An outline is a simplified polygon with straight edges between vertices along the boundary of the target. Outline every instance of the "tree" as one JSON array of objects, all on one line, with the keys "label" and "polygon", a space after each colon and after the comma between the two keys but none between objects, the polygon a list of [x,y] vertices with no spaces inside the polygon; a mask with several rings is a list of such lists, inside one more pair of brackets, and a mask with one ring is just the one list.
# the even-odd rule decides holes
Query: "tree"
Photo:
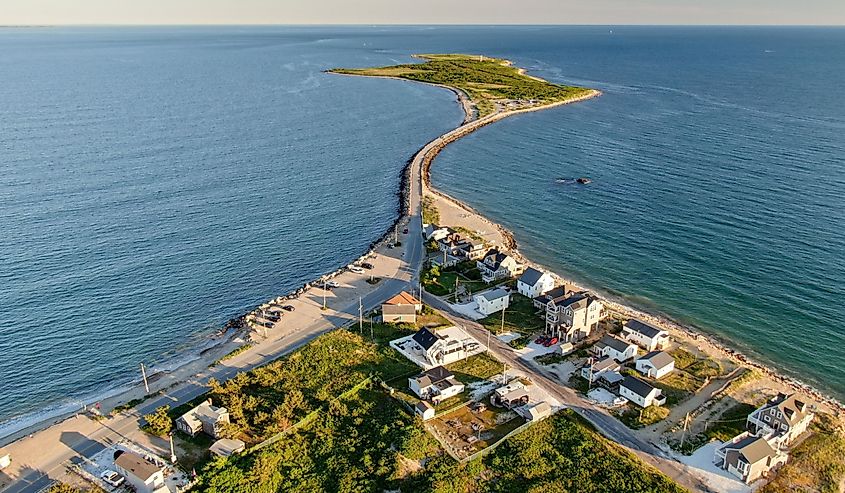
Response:
[{"label": "tree", "polygon": [[173,427],[173,423],[168,413],[170,409],[170,405],[164,405],[159,407],[152,413],[148,414],[143,417],[147,424],[144,428],[144,430],[154,435],[162,437],[170,433]]}]

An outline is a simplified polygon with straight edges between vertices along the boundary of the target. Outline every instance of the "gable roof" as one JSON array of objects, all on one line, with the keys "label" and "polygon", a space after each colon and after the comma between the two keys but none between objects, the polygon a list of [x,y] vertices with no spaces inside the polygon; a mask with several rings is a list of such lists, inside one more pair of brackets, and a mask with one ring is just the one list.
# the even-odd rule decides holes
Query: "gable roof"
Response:
[{"label": "gable roof", "polygon": [[389,305],[385,304],[382,308],[383,315],[416,315],[417,311],[415,306],[407,304],[397,305]]},{"label": "gable roof", "polygon": [[415,408],[420,412],[423,413],[428,410],[434,408],[429,403],[423,400],[420,401],[415,404]]},{"label": "gable roof", "polygon": [[744,460],[749,464],[754,464],[768,457],[776,455],[775,451],[765,438],[753,435],[749,435],[735,442],[727,442],[722,448],[726,450],[729,449],[737,450],[742,455]]},{"label": "gable roof", "polygon": [[649,338],[653,338],[657,336],[660,332],[664,332],[663,330],[649,324],[636,319],[629,319],[623,326],[635,332],[637,332]]},{"label": "gable roof", "polygon": [[804,402],[796,399],[797,394],[792,394],[788,395],[780,392],[776,397],[768,401],[760,410],[765,410],[775,407],[782,412],[786,420],[791,426],[802,420],[809,412],[808,405]]},{"label": "gable roof", "polygon": [[644,398],[648,397],[655,388],[646,382],[635,377],[628,375],[624,379],[621,385],[639,396]]},{"label": "gable roof", "polygon": [[429,349],[440,339],[437,335],[430,331],[426,328],[422,328],[414,334],[412,339],[420,345],[425,350]]},{"label": "gable roof", "polygon": [[535,286],[540,279],[546,274],[530,266],[520,277],[518,281],[523,283],[529,286]]},{"label": "gable roof", "polygon": [[674,358],[668,353],[664,351],[652,351],[643,356],[638,360],[647,360],[657,369],[662,369],[674,363]]},{"label": "gable roof", "polygon": [[509,297],[509,293],[501,288],[497,288],[492,290],[479,294],[479,296],[490,302],[500,299],[500,298]]},{"label": "gable roof", "polygon": [[509,257],[507,254],[503,253],[496,249],[492,249],[485,255],[483,263],[487,265],[491,270],[495,271],[499,269],[502,263]]},{"label": "gable roof", "polygon": [[410,294],[404,291],[400,292],[400,293],[384,302],[383,304],[388,305],[417,305],[422,303]]},{"label": "gable roof", "polygon": [[570,290],[569,286],[564,285],[555,288],[535,298],[538,301],[546,304],[550,301],[555,300],[559,298],[565,297]]},{"label": "gable roof", "polygon": [[114,463],[125,471],[129,472],[138,478],[145,482],[153,475],[161,471],[159,467],[145,459],[136,453],[122,450],[117,450],[114,454]]},{"label": "gable roof", "polygon": [[602,348],[606,346],[611,348],[618,352],[623,353],[631,346],[633,346],[633,344],[610,335],[609,334],[605,334],[596,345],[600,348]]},{"label": "gable roof", "polygon": [[429,369],[419,374],[414,377],[423,388],[453,377],[453,374],[443,366],[438,366]]},{"label": "gable roof", "polygon": [[593,372],[597,372],[607,370],[613,368],[619,368],[620,364],[610,356],[606,356],[596,360],[593,364]]}]

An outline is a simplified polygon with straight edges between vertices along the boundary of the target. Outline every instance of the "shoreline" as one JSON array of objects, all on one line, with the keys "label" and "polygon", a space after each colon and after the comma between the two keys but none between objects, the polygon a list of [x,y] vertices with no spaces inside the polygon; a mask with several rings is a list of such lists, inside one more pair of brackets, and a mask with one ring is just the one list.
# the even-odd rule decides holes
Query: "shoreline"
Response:
[{"label": "shoreline", "polygon": [[560,275],[553,270],[526,257],[520,252],[514,234],[502,225],[490,219],[468,204],[434,187],[430,178],[430,169],[435,158],[445,146],[482,127],[506,117],[521,113],[548,109],[566,104],[584,101],[601,95],[600,91],[595,90],[590,95],[532,108],[499,112],[466,124],[456,130],[467,127],[465,131],[456,136],[451,136],[424,157],[422,181],[424,193],[434,195],[473,216],[496,230],[502,238],[502,246],[510,252],[520,263],[551,273],[557,281],[569,284],[580,290],[589,290],[598,294],[608,308],[612,311],[629,318],[638,318],[666,329],[671,333],[681,333],[687,338],[707,345],[721,356],[739,366],[750,367],[759,371],[765,376],[797,392],[808,394],[820,404],[827,406],[839,414],[845,413],[845,403],[815,387],[789,375],[784,374],[787,370],[777,369],[775,363],[766,363],[731,346],[731,342],[722,335],[676,321],[668,314],[651,312],[646,309],[633,306],[617,296],[608,295],[602,288],[592,288],[575,282]]}]

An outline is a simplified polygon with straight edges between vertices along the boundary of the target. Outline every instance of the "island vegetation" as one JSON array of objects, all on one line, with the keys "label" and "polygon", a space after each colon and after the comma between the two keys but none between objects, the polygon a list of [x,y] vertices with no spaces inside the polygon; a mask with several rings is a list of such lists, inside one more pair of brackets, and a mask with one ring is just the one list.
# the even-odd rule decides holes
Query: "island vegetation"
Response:
[{"label": "island vegetation", "polygon": [[371,68],[338,68],[328,71],[339,74],[398,78],[447,86],[457,90],[464,94],[480,118],[504,109],[518,109],[545,105],[587,96],[592,90],[585,88],[555,84],[538,78],[526,75],[524,71],[515,67],[507,60],[476,55],[458,54],[426,54],[414,56],[426,62]]}]

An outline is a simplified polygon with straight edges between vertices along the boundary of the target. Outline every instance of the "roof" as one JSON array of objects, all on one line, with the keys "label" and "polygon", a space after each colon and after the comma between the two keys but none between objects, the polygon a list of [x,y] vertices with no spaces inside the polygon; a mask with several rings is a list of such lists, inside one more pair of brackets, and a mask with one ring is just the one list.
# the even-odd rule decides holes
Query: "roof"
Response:
[{"label": "roof", "polygon": [[530,266],[520,277],[518,281],[530,286],[535,286],[540,279],[546,274]]},{"label": "roof", "polygon": [[653,338],[657,336],[660,332],[664,332],[663,330],[649,324],[636,319],[629,319],[623,326],[631,330],[639,333],[649,338]]},{"label": "roof", "polygon": [[516,388],[505,393],[499,394],[499,398],[504,401],[508,401],[508,402],[520,399],[529,395],[528,391],[524,388]]},{"label": "roof", "polygon": [[[584,293],[579,293],[572,295],[559,302],[555,300],[557,305],[565,307],[568,306],[573,306],[574,309],[579,307],[573,305],[580,305],[579,301],[580,302],[587,300],[587,295]],[[582,305],[586,306],[586,302]]]},{"label": "roof", "polygon": [[432,407],[428,402],[424,401],[420,401],[415,405],[415,409],[416,409],[421,412],[424,412],[430,409],[433,409],[433,405]]},{"label": "roof", "polygon": [[417,310],[414,305],[386,305],[388,304],[382,306],[382,313],[392,315],[416,315]]},{"label": "roof", "polygon": [[495,249],[490,249],[492,250],[488,251],[484,258],[484,263],[487,264],[488,259],[493,258],[492,262],[488,266],[491,270],[495,271],[499,269],[503,261],[508,258],[508,255],[499,251]]},{"label": "roof", "polygon": [[411,338],[420,345],[425,350],[429,349],[439,340],[438,336],[430,331],[426,328],[422,328],[415,333]]},{"label": "roof", "polygon": [[633,344],[629,342],[620,339],[606,334],[600,340],[596,345],[600,348],[607,346],[613,349],[618,352],[623,353]]},{"label": "roof", "polygon": [[631,376],[626,376],[620,385],[626,388],[632,392],[644,398],[648,397],[655,388],[646,382],[635,377]]},{"label": "roof", "polygon": [[490,302],[506,297],[509,297],[509,293],[501,288],[497,288],[492,290],[482,293],[477,296],[479,296]]},{"label": "roof", "polygon": [[218,440],[211,445],[209,451],[219,456],[227,457],[237,452],[244,450],[245,444],[243,441],[235,439],[228,439],[224,438]]},{"label": "roof", "polygon": [[455,376],[443,366],[438,366],[427,370],[417,375],[413,378],[418,381],[421,387],[426,387]]},{"label": "roof", "polygon": [[179,417],[193,428],[197,428],[201,426],[203,422],[216,423],[222,415],[227,413],[227,409],[222,407],[216,407],[210,404],[212,400],[208,399]]},{"label": "roof", "polygon": [[776,455],[775,451],[765,438],[752,435],[748,435],[735,442],[729,442],[722,446],[723,449],[730,449],[737,450],[743,457],[748,464],[754,464],[768,457]]},{"label": "roof", "polygon": [[551,413],[551,407],[549,403],[545,401],[541,401],[534,404],[530,404],[526,406],[526,411],[533,416],[537,417],[546,415]]},{"label": "roof", "polygon": [[788,395],[780,392],[777,396],[767,402],[760,410],[769,409],[776,406],[783,414],[789,424],[793,425],[802,420],[809,412],[807,404],[804,402],[796,399],[797,394],[792,394]]},{"label": "roof", "polygon": [[675,360],[670,354],[664,351],[652,351],[643,356],[638,360],[647,360],[657,369],[661,369],[673,364]]},{"label": "roof", "polygon": [[403,291],[384,302],[383,305],[417,305],[422,303],[409,293]]},{"label": "roof", "polygon": [[547,303],[558,298],[565,297],[570,290],[569,286],[564,285],[555,288],[535,298],[537,300],[543,303]]},{"label": "roof", "polygon": [[617,368],[621,365],[608,355],[598,360],[593,363],[593,372],[603,371],[612,368]]},{"label": "roof", "polygon": [[148,461],[136,453],[122,450],[119,450],[114,453],[114,463],[122,469],[130,473],[145,482],[153,475],[162,471],[158,466]]},{"label": "roof", "polygon": [[601,374],[598,378],[606,381],[611,384],[615,384],[620,382],[624,380],[623,375],[618,372],[614,371],[609,371]]}]

